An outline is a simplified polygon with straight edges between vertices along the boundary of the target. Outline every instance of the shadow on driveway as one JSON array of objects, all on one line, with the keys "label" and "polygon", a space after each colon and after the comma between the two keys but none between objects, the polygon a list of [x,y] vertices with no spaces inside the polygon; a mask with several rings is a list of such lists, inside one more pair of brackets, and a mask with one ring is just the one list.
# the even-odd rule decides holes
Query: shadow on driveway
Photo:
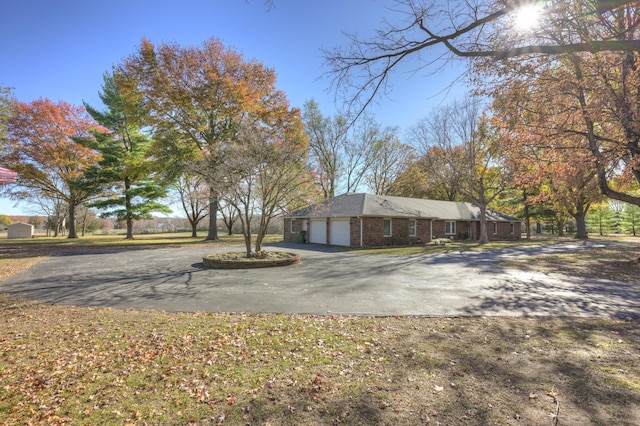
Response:
[{"label": "shadow on driveway", "polygon": [[638,284],[519,271],[495,264],[497,260],[578,249],[580,243],[496,250],[451,252],[447,254],[399,256],[365,254],[326,246],[307,244],[272,244],[266,248],[296,252],[302,256],[301,263],[285,267],[254,270],[218,270],[204,268],[201,262],[203,256],[214,251],[211,247],[197,247],[76,254],[47,258],[24,273],[2,282],[2,291],[9,294],[58,304],[177,311],[301,313],[318,314],[405,315],[440,316],[487,316],[491,315],[640,317],[640,289]]}]

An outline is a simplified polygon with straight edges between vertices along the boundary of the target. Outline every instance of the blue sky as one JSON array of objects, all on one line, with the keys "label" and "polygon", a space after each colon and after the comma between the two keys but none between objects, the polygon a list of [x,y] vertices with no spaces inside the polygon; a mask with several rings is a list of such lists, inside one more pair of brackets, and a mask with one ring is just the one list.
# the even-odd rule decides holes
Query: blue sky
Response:
[{"label": "blue sky", "polygon": [[[275,0],[273,9],[268,10],[262,0],[187,0],[177,1],[117,0],[105,1],[69,0],[6,1],[2,7],[0,33],[0,85],[12,87],[17,98],[25,103],[41,97],[80,105],[83,100],[96,107],[102,107],[97,93],[101,90],[102,74],[123,58],[134,53],[143,36],[155,43],[176,42],[182,45],[197,45],[211,37],[217,37],[227,46],[242,52],[246,59],[255,59],[274,69],[278,76],[277,87],[285,92],[292,106],[301,107],[306,100],[314,98],[326,116],[338,111],[329,81],[321,76],[326,72],[320,48],[345,45],[349,42],[343,33],[358,33],[362,38],[372,34],[385,18],[393,21],[396,16],[389,8],[394,0]],[[371,111],[383,126],[399,126],[402,132],[438,105],[452,101],[455,93],[461,93],[465,89],[458,87],[451,92],[446,88],[462,72],[451,68],[435,77],[424,72],[414,73],[410,65],[392,78],[393,89],[389,97],[381,99]],[[0,214],[30,214],[25,206],[13,207],[14,202],[0,199]]]}]

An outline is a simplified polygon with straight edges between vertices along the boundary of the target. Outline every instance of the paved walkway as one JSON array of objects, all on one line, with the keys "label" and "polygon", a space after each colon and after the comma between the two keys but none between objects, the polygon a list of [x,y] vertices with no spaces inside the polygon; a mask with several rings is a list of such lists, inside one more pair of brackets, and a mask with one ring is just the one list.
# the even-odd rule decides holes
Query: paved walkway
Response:
[{"label": "paved walkway", "polygon": [[571,250],[594,243],[576,242],[556,245],[430,255],[394,256],[335,251],[324,246],[276,244],[266,249],[291,251],[301,254],[303,261],[299,264],[280,268],[249,270],[216,270],[203,268],[202,256],[216,251],[230,251],[229,247],[174,248],[56,256],[44,260],[23,274],[10,278],[1,284],[2,292],[43,301],[70,305],[163,310],[170,311],[245,312],[384,315],[457,316],[529,315],[623,317],[640,318],[640,288],[638,284],[519,271],[498,266],[495,261],[504,258],[525,256]]}]

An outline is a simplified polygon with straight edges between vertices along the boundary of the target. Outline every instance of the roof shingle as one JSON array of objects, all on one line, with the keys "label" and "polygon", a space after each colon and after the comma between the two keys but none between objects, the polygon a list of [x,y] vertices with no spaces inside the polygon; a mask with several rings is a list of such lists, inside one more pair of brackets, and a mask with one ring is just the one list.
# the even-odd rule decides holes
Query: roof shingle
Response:
[{"label": "roof shingle", "polygon": [[[417,218],[472,221],[479,220],[480,209],[469,202],[458,202],[377,195],[361,193],[357,194],[351,193],[335,197],[325,201],[285,215],[285,217],[328,217],[332,218],[343,217],[388,217]],[[494,221],[520,221],[515,218],[492,211],[487,211],[487,220]]]}]

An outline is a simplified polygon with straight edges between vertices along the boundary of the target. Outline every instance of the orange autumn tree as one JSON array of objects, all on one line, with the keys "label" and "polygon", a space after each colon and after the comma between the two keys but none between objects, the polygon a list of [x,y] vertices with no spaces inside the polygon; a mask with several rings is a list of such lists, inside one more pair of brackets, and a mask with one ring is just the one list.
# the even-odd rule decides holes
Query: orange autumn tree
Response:
[{"label": "orange autumn tree", "polygon": [[[640,197],[637,191],[640,179],[640,52],[634,49],[611,51],[595,49],[583,52],[569,51],[551,56],[533,52],[514,60],[475,62],[485,94],[499,94],[503,102],[502,113],[508,115],[510,123],[520,125],[520,134],[537,134],[538,145],[543,146],[570,138],[574,142],[564,149],[575,150],[576,155],[589,154],[600,192],[610,198],[640,206]],[[592,11],[594,2],[580,1],[563,3],[562,12],[554,6],[546,9],[540,26],[535,31],[536,36],[545,37],[562,45],[568,45],[578,40],[600,39],[614,42],[638,44],[640,33],[640,1],[615,2],[610,9],[599,13]],[[572,34],[566,29],[581,20],[589,23],[580,34]]]},{"label": "orange autumn tree", "polygon": [[282,110],[281,95],[275,88],[276,72],[256,61],[246,61],[238,51],[224,47],[220,40],[211,37],[199,46],[181,46],[175,43],[167,43],[156,46],[148,40],[143,39],[137,53],[124,59],[118,70],[118,84],[124,97],[134,99],[146,108],[146,119],[152,130],[155,146],[154,153],[161,163],[165,173],[177,175],[183,170],[201,176],[209,186],[209,232],[206,240],[217,240],[217,215],[219,198],[224,195],[226,184],[220,170],[225,161],[224,155],[226,146],[234,144],[241,123],[246,119],[261,120]]},{"label": "orange autumn tree", "polygon": [[509,175],[513,186],[525,189],[530,193],[538,194],[527,199],[526,203],[533,204],[543,202],[548,205],[552,206],[553,210],[561,214],[568,213],[576,222],[576,238],[583,239],[587,238],[586,221],[586,216],[592,204],[599,202],[603,197],[598,188],[595,169],[589,153],[585,152],[578,153],[574,152],[576,140],[555,141],[554,145],[537,151],[535,157],[522,153],[528,148],[519,142],[516,137],[515,144],[502,144],[506,149],[505,158],[508,164],[507,168],[513,173]]},{"label": "orange autumn tree", "polygon": [[75,106],[62,101],[55,103],[47,99],[41,99],[28,103],[17,103],[13,115],[7,122],[7,136],[1,161],[19,174],[17,184],[9,186],[8,194],[12,199],[43,199],[66,202],[68,216],[69,238],[77,238],[75,223],[76,208],[89,198],[95,195],[99,188],[85,173],[91,166],[95,166],[101,157],[94,151],[75,142],[74,138],[92,138],[90,131],[99,127],[82,107]]},{"label": "orange autumn tree", "polygon": [[500,124],[502,128],[499,140],[503,157],[503,164],[510,186],[524,190],[529,194],[535,194],[525,201],[530,205],[543,202],[561,215],[569,214],[576,220],[576,238],[587,238],[586,216],[591,205],[600,201],[603,197],[598,188],[597,172],[592,155],[584,145],[582,137],[557,130],[564,128],[566,117],[561,114],[544,114],[544,125],[538,121],[543,110],[552,111],[560,106],[556,104],[544,106],[534,94],[552,92],[557,88],[550,84],[550,80],[545,80],[545,85],[513,85],[511,90],[497,95],[493,106],[494,112],[494,122]]}]

